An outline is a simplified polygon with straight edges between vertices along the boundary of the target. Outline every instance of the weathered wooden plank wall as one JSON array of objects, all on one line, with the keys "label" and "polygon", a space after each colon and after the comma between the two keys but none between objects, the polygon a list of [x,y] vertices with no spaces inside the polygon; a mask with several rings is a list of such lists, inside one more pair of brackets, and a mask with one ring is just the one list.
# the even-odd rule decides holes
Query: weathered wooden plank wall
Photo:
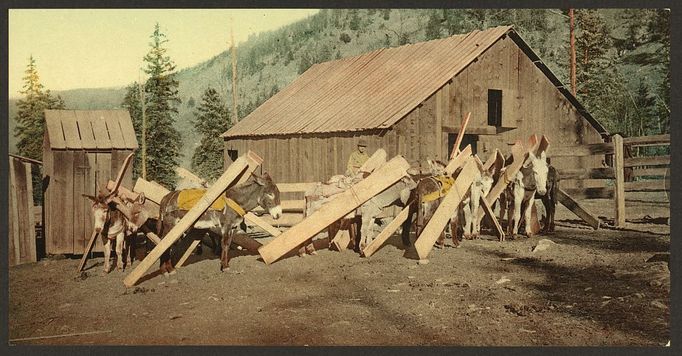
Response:
[{"label": "weathered wooden plank wall", "polygon": [[34,211],[33,192],[31,173],[31,164],[15,158],[10,158],[9,165],[10,172],[9,197],[9,221],[8,250],[9,264],[10,266],[37,261]]}]

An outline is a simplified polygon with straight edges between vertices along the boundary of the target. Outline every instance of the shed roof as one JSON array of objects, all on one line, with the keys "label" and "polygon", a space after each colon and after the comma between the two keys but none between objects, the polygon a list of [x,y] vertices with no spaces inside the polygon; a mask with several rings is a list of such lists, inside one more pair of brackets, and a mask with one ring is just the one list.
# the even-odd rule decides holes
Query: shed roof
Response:
[{"label": "shed roof", "polygon": [[52,149],[91,149],[95,150],[116,149],[137,149],[138,145],[135,133],[130,116],[127,110],[45,110],[46,132]]},{"label": "shed roof", "polygon": [[539,61],[528,45],[515,33],[512,26],[501,26],[485,30],[392,48],[386,48],[360,55],[314,65],[288,86],[268,100],[223,134],[222,137],[234,137],[265,136],[294,134],[363,131],[391,127],[455,76],[508,32],[514,34],[513,39],[522,49],[550,79],[587,120],[601,133],[606,131],[577,101],[549,69]]}]

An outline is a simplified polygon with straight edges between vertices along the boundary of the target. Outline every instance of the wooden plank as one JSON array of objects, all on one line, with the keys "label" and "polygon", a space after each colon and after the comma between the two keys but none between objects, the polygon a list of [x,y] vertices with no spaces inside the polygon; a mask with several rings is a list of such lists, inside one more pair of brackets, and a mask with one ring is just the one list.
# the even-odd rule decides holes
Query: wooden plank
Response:
[{"label": "wooden plank", "polygon": [[455,158],[450,160],[447,165],[445,169],[446,170],[446,174],[451,175],[463,164],[467,158],[471,156],[472,150],[470,145],[467,145]]},{"label": "wooden plank", "polygon": [[66,146],[68,148],[81,149],[82,147],[80,136],[76,122],[76,118],[72,115],[73,111],[70,111],[69,113],[62,116],[62,125],[65,138]]},{"label": "wooden plank", "polygon": [[169,190],[154,184],[141,178],[138,178],[134,187],[133,190],[136,193],[144,193],[146,198],[152,201],[157,204],[159,204],[164,196],[169,193]]},{"label": "wooden plank", "polygon": [[51,149],[62,149],[66,148],[66,142],[64,136],[63,129],[61,123],[60,116],[58,115],[56,110],[47,110],[51,113],[46,113],[46,127],[48,131],[49,142]]},{"label": "wooden plank", "polygon": [[18,192],[16,171],[14,163],[16,159],[10,159],[10,180],[9,193],[10,209],[9,220],[11,234],[10,234],[8,254],[10,258],[10,265],[14,265],[19,264],[21,260],[20,245],[21,245],[20,238],[20,214],[17,199]]},{"label": "wooden plank", "polygon": [[624,182],[624,192],[639,191],[646,191],[650,192],[661,191],[666,191],[666,183],[669,188],[670,184],[670,180],[659,179],[661,180],[647,180],[631,182]]},{"label": "wooden plank", "polygon": [[606,187],[604,188],[569,188],[563,189],[566,193],[575,199],[613,199],[615,195],[615,189],[612,187]]},{"label": "wooden plank", "polygon": [[448,192],[417,239],[414,245],[415,249],[420,260],[425,260],[432,249],[434,244],[442,232],[450,218],[465,195],[470,188],[475,176],[479,171],[478,166],[471,157],[468,157],[464,166],[451,189]]},{"label": "wooden plank", "polygon": [[613,143],[598,143],[594,144],[590,144],[577,146],[557,146],[552,149],[552,157],[578,157],[595,155],[608,154],[613,154],[614,152]]},{"label": "wooden plank", "polygon": [[366,246],[362,251],[362,256],[369,257],[375,253],[388,239],[402,224],[407,218],[409,214],[409,206],[403,209],[374,239],[371,243]]},{"label": "wooden plank", "polygon": [[72,218],[72,223],[74,231],[73,241],[74,245],[74,254],[78,254],[83,253],[88,243],[88,238],[91,234],[93,226],[92,220],[86,220],[88,216],[87,211],[91,209],[90,200],[82,196],[84,194],[91,194],[87,181],[87,175],[89,168],[87,155],[85,151],[74,151],[73,191],[74,207]]},{"label": "wooden plank", "polygon": [[615,179],[615,174],[614,169],[610,167],[603,167],[599,168],[586,169],[584,168],[570,169],[558,169],[557,172],[561,180],[574,179]]},{"label": "wooden plank", "polygon": [[482,195],[480,198],[482,208],[486,215],[490,218],[497,233],[500,242],[505,240],[505,235],[504,231],[501,226],[491,207]]},{"label": "wooden plank", "polygon": [[280,192],[280,193],[297,192],[304,192],[308,190],[313,188],[319,184],[319,182],[309,182],[307,183],[278,183],[276,184]]},{"label": "wooden plank", "polygon": [[465,133],[470,119],[471,113],[472,112],[468,112],[467,114],[462,120],[460,128],[454,144],[454,147],[450,148],[451,150],[450,159],[454,158],[458,153],[459,155],[461,142]]},{"label": "wooden plank", "polygon": [[384,149],[378,148],[370,157],[359,169],[359,172],[365,172],[370,173],[381,166],[386,163],[387,154]]},{"label": "wooden plank", "polygon": [[84,249],[82,257],[81,257],[77,272],[81,272],[83,269],[86,263],[88,256],[94,245],[95,241],[99,235],[94,229],[93,230],[87,244]]},{"label": "wooden plank", "polygon": [[[487,196],[485,198],[489,206],[492,206],[516,175],[522,166],[528,155],[528,150],[522,145],[521,141],[517,141],[511,148],[513,158],[513,162],[507,167],[504,173],[495,185],[491,189]],[[479,223],[482,218],[482,207],[480,207],[476,214]]]},{"label": "wooden plank", "polygon": [[[273,226],[276,230],[282,230],[277,227],[289,227],[294,226],[298,224],[303,221],[304,217],[303,213],[284,213],[279,219],[275,220],[269,215],[264,215],[259,218],[266,224]],[[246,223],[252,226],[257,226],[256,224],[250,221]]]},{"label": "wooden plank", "polygon": [[652,176],[665,176],[670,174],[669,169],[670,168],[650,168],[646,169],[633,169],[633,177]]},{"label": "wooden plank", "polygon": [[434,159],[440,160],[441,158],[442,147],[443,143],[441,138],[443,132],[442,128],[443,124],[444,102],[443,98],[445,89],[449,85],[446,85],[440,89],[436,92],[436,96],[435,119],[433,139],[434,141],[434,148],[435,154]]},{"label": "wooden plank", "polygon": [[624,155],[623,138],[617,134],[612,137],[614,149],[613,163],[615,174],[615,197],[614,195],[615,203],[615,226],[623,226],[626,220],[625,213],[625,201],[624,178]]},{"label": "wooden plank", "polygon": [[350,234],[348,230],[338,230],[337,233],[331,241],[331,245],[334,246],[337,251],[341,252],[345,251],[348,247],[351,241]]},{"label": "wooden plank", "polygon": [[281,234],[281,230],[271,225],[267,221],[260,217],[250,212],[243,216],[251,226],[256,226],[273,236],[277,236]]},{"label": "wooden plank", "polygon": [[77,109],[74,113],[79,134],[80,134],[81,144],[83,149],[96,149],[97,147],[93,131],[90,117],[85,112]]},{"label": "wooden plank", "polygon": [[658,156],[642,157],[628,158],[623,160],[623,167],[651,166],[665,165],[669,165],[671,163],[669,154],[664,156]]},{"label": "wooden plank", "polygon": [[33,216],[32,212],[33,204],[33,197],[28,195],[28,187],[32,180],[30,166],[26,169],[25,163],[20,160],[13,160],[13,167],[16,171],[16,201],[18,208],[18,215],[19,245],[20,258],[18,263],[22,264],[30,261],[29,251],[31,242],[30,237],[34,231],[34,225],[31,225],[29,221]]},{"label": "wooden plank", "polygon": [[[86,155],[88,169],[86,171],[86,181],[84,191],[89,192],[85,194],[96,196],[98,191],[97,182],[97,154],[94,152],[87,152]],[[94,219],[93,214],[89,200],[82,197],[81,198],[86,207],[84,220],[89,225],[89,229],[92,229],[93,219]],[[96,239],[93,249],[95,252],[99,252],[103,251],[103,244],[101,239]]]},{"label": "wooden plank", "polygon": [[175,265],[174,267],[179,269],[180,268],[184,266],[185,261],[189,258],[193,251],[194,251],[201,241],[202,240],[194,240]]},{"label": "wooden plank", "polygon": [[91,122],[96,144],[98,149],[111,149],[112,145],[107,132],[107,128],[105,124],[104,118],[100,113],[95,115],[91,116]]},{"label": "wooden plank", "polygon": [[557,198],[559,202],[579,217],[596,230],[599,228],[600,222],[598,218],[593,214],[588,211],[574,199],[561,188],[557,189]]},{"label": "wooden plank", "polygon": [[[466,128],[466,134],[481,135],[497,135],[497,128],[492,126],[479,127],[475,126],[471,126]],[[461,128],[449,125],[441,125],[442,132],[447,133],[459,133]]]},{"label": "wooden plank", "polygon": [[206,184],[206,180],[195,175],[195,174],[188,170],[182,167],[176,167],[175,170],[176,174],[182,179],[186,179],[192,182],[201,186],[203,186]]},{"label": "wooden plank", "polygon": [[396,156],[369,176],[342,193],[336,195],[334,199],[325,204],[321,208],[287,231],[283,233],[272,241],[258,250],[266,264],[272,263],[307,240],[321,231],[330,224],[336,221],[350,212],[406,175],[406,170],[411,166],[403,157]]},{"label": "wooden plank", "polygon": [[124,280],[124,284],[128,287],[132,287],[143,275],[175,241],[179,239],[185,231],[191,227],[196,221],[222,193],[230,183],[236,179],[238,175],[248,167],[252,152],[246,153],[246,155],[239,157],[207,191],[205,195],[199,200],[195,206],[191,208],[169,232],[165,236],[161,241],[147,256]]},{"label": "wooden plank", "polygon": [[660,135],[655,135],[635,137],[627,137],[623,138],[623,144],[633,146],[639,146],[666,145],[670,145],[670,134],[662,134]]},{"label": "wooden plank", "polygon": [[137,137],[132,123],[132,120],[127,110],[116,110],[114,114],[118,117],[118,121],[125,144],[125,148],[132,149],[137,149],[138,147]]}]

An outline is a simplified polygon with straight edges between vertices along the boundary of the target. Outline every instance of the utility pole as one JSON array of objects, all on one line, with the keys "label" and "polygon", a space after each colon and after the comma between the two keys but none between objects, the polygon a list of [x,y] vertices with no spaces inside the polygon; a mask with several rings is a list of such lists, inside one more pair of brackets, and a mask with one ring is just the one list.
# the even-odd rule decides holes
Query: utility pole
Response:
[{"label": "utility pole", "polygon": [[142,168],[141,166],[142,174],[142,179],[146,180],[146,120],[146,116],[145,99],[143,87],[141,81],[141,75],[139,75],[138,83],[138,87],[141,105],[142,120],[141,137],[141,141],[142,146],[141,151],[141,156]]},{"label": "utility pole", "polygon": [[574,22],[574,10],[569,8],[570,28],[570,57],[571,55],[570,64],[570,74],[571,90],[573,95],[576,96],[576,50],[575,45]]},{"label": "utility pole", "polygon": [[237,97],[238,99],[237,90],[237,58],[236,47],[234,42],[233,27],[233,23],[231,20],[230,31],[231,50],[232,68],[232,97],[232,111],[233,123],[237,123],[239,120],[238,114],[238,110]]}]

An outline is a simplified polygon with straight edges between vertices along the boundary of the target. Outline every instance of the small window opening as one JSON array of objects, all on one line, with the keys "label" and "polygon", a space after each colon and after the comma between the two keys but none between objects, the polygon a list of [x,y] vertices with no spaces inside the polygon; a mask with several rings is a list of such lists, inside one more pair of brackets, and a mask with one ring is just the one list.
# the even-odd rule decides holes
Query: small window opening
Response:
[{"label": "small window opening", "polygon": [[490,89],[488,91],[488,125],[493,126],[502,126],[502,90]]}]

